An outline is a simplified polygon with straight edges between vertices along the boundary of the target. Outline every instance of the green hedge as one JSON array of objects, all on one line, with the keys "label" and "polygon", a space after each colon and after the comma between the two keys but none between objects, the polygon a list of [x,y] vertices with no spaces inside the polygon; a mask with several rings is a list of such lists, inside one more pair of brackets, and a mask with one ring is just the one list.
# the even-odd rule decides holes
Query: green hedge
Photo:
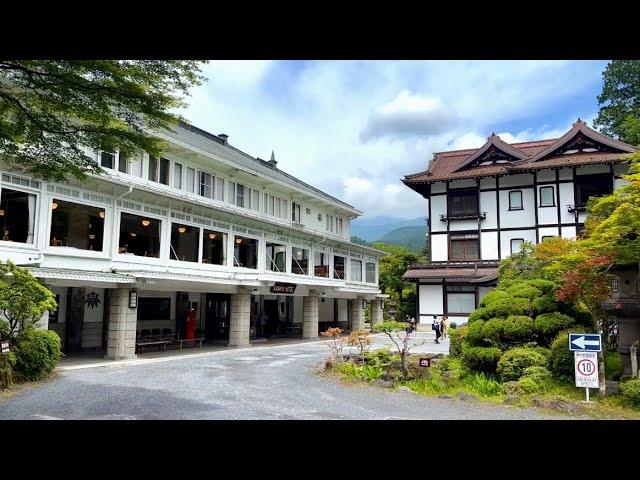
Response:
[{"label": "green hedge", "polygon": [[61,356],[60,343],[60,338],[54,331],[46,330],[38,330],[32,327],[31,326],[19,333],[16,339],[16,345],[15,353],[16,359],[15,370],[26,379],[33,380],[43,379],[49,376],[59,361]]},{"label": "green hedge", "polygon": [[498,362],[503,352],[499,348],[493,347],[472,347],[468,346],[463,349],[462,356],[462,363],[469,369],[475,371],[489,373],[495,373]]},{"label": "green hedge", "polygon": [[534,324],[534,328],[537,335],[537,341],[539,345],[545,346],[549,346],[558,333],[570,327],[575,325],[575,320],[572,318],[564,314],[555,312],[538,315],[535,319]]},{"label": "green hedge", "polygon": [[466,325],[457,328],[449,331],[450,342],[449,349],[449,353],[451,357],[459,358],[462,354],[463,349],[465,345],[469,327]]},{"label": "green hedge", "polygon": [[517,380],[523,376],[525,369],[532,367],[546,367],[548,360],[548,356],[543,353],[539,348],[519,347],[506,351],[497,363],[497,372],[503,382]]},{"label": "green hedge", "polygon": [[636,378],[633,378],[620,383],[620,391],[623,397],[636,407],[640,407],[640,379]]}]

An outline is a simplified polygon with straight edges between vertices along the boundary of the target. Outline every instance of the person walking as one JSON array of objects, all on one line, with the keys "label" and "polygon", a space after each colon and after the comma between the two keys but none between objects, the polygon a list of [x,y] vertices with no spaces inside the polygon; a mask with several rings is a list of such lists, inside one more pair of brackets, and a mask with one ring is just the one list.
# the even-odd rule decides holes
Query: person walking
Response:
[{"label": "person walking", "polygon": [[433,318],[432,329],[435,333],[435,343],[439,345],[439,339],[441,335],[440,326],[441,328],[441,324],[438,320],[436,315],[435,317],[435,314]]},{"label": "person walking", "polygon": [[443,339],[449,338],[448,337],[448,330],[450,321],[447,315],[442,316],[441,325],[441,334]]}]

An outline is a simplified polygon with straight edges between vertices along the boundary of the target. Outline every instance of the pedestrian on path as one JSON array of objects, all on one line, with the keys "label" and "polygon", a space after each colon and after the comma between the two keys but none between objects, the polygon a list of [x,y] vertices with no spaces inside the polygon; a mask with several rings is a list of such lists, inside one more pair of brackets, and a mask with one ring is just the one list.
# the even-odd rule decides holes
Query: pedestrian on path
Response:
[{"label": "pedestrian on path", "polygon": [[441,334],[443,339],[446,339],[448,336],[448,330],[450,321],[447,315],[442,316],[441,325]]},{"label": "pedestrian on path", "polygon": [[432,328],[432,329],[435,333],[435,343],[439,345],[439,339],[441,335],[440,327],[441,325],[437,318],[438,317],[434,315],[433,319]]}]

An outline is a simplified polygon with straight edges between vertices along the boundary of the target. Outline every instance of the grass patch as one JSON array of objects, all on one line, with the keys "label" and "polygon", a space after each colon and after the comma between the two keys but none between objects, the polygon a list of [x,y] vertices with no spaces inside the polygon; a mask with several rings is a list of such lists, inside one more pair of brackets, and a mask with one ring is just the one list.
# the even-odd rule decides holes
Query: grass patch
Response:
[{"label": "grass patch", "polygon": [[607,352],[604,356],[606,377],[609,380],[619,381],[622,373],[622,358],[618,352]]}]

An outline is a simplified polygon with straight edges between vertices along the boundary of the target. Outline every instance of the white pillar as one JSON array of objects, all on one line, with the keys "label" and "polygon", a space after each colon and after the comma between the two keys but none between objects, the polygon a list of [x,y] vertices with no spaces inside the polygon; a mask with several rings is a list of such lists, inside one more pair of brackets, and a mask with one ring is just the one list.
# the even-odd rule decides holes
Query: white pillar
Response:
[{"label": "white pillar", "polygon": [[359,330],[364,328],[365,318],[363,304],[363,298],[359,297],[351,301],[352,303],[351,331]]},{"label": "white pillar", "polygon": [[137,308],[129,308],[129,289],[120,288],[110,290],[109,295],[109,307],[107,353],[105,358],[113,360],[120,360],[136,358],[135,349],[137,318]]},{"label": "white pillar", "polygon": [[230,321],[229,338],[228,346],[238,347],[239,346],[250,346],[250,324],[251,302],[251,293],[245,292],[240,292],[231,295]]},{"label": "white pillar", "polygon": [[303,339],[318,338],[319,301],[318,292],[310,291],[308,296],[303,297]]},{"label": "white pillar", "polygon": [[383,316],[382,299],[376,298],[371,301],[371,327],[373,328],[375,325],[383,322]]}]

